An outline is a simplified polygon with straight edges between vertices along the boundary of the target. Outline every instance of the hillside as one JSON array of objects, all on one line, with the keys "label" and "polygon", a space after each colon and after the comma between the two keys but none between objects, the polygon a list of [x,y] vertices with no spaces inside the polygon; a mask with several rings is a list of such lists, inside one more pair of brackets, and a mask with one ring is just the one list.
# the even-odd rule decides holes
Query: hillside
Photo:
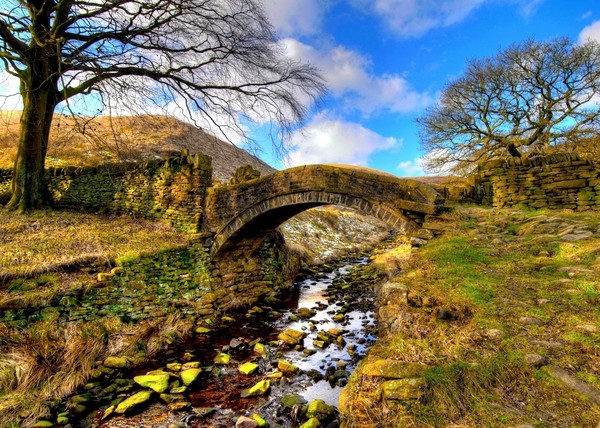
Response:
[{"label": "hillside", "polygon": [[[78,120],[62,115],[55,115],[47,158],[47,166],[88,165],[96,165],[109,162],[146,160],[167,156],[171,152],[187,149],[192,153],[201,152],[213,158],[213,178],[220,180],[229,180],[240,165],[250,165],[264,174],[275,172],[274,168],[244,150],[205,132],[200,128],[171,117],[155,115],[87,118]],[[15,157],[18,135],[20,111],[0,111],[0,168],[10,168]]]}]

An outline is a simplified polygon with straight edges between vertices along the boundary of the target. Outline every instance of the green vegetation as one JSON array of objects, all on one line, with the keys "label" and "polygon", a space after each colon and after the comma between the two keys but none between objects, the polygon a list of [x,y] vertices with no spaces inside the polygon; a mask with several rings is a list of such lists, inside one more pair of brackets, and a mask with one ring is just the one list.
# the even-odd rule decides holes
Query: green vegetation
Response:
[{"label": "green vegetation", "polygon": [[[389,359],[426,364],[431,367],[425,374],[428,386],[425,396],[415,402],[376,401],[381,408],[359,411],[356,420],[349,420],[348,426],[363,426],[367,421],[385,426],[429,426],[493,427],[529,424],[537,427],[556,426],[595,426],[600,418],[600,408],[592,405],[586,396],[570,389],[526,359],[529,354],[546,358],[547,363],[568,370],[573,376],[595,387],[600,386],[600,281],[600,237],[596,232],[600,223],[600,212],[581,213],[546,211],[458,208],[453,215],[458,228],[431,241],[405,262],[403,274],[395,279],[408,287],[408,305],[400,311],[389,334],[381,338],[368,354],[367,361]],[[360,374],[351,380],[350,387],[360,398],[374,394],[381,382]],[[572,235],[586,230],[595,232],[586,238],[571,240]],[[452,315],[442,319],[437,315],[442,308]]]},{"label": "green vegetation", "polygon": [[71,394],[93,376],[96,366],[95,362],[111,355],[128,355],[134,363],[150,357],[170,344],[179,337],[189,334],[193,326],[193,321],[174,314],[165,319],[136,324],[123,324],[118,317],[108,318],[101,321],[74,323],[66,325],[58,325],[54,322],[37,322],[24,329],[14,330],[0,323],[0,347],[3,351],[0,357],[0,426],[5,427],[17,426],[19,417],[26,423],[33,423],[41,416],[48,414],[48,407],[65,396]]}]

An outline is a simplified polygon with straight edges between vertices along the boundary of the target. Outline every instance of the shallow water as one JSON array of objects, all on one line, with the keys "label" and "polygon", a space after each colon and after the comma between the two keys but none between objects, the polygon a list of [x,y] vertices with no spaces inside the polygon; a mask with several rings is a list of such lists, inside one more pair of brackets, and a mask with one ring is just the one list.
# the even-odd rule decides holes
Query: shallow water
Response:
[{"label": "shallow water", "polygon": [[[151,366],[136,370],[137,374],[163,367],[168,362],[189,360],[200,361],[207,368],[186,396],[193,408],[177,413],[169,412],[167,406],[158,400],[137,415],[119,416],[100,422],[98,415],[90,425],[104,427],[119,428],[143,426],[164,427],[174,426],[207,427],[232,427],[239,416],[258,413],[269,422],[271,427],[288,427],[296,425],[292,411],[281,406],[281,398],[290,394],[300,395],[308,402],[318,398],[336,407],[342,387],[374,339],[375,323],[372,311],[373,295],[369,287],[360,287],[351,283],[350,274],[354,267],[366,264],[367,259],[362,257],[347,262],[334,269],[308,276],[296,283],[296,295],[291,297],[291,307],[256,316],[241,316],[229,327],[198,338],[182,347],[168,350],[167,357]],[[251,386],[268,374],[276,371],[277,359],[284,359],[299,367],[304,372],[281,383],[273,382],[270,393],[264,397],[240,399],[240,391]],[[272,358],[261,358],[252,352],[252,343],[258,339],[263,343],[275,340],[278,333],[288,328],[305,331],[303,348],[316,350],[312,356],[286,346],[268,346]],[[332,343],[323,349],[314,348],[313,343],[318,333],[332,328],[343,330],[344,345]],[[260,374],[252,376],[241,375],[237,370],[237,365],[250,360],[260,365]],[[227,351],[232,357],[232,364],[211,369],[212,360],[219,351]],[[297,307],[316,310],[316,314],[309,319],[294,320]],[[346,311],[344,320],[335,323],[331,318],[341,311]],[[84,422],[78,426],[90,426]]]}]

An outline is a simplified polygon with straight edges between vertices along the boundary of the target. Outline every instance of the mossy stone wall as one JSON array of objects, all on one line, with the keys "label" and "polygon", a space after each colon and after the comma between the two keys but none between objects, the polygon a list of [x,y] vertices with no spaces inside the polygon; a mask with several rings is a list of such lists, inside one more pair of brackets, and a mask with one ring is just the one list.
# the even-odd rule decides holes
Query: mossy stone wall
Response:
[{"label": "mossy stone wall", "polygon": [[164,317],[176,311],[180,314],[213,318],[234,309],[251,305],[268,296],[275,296],[291,284],[290,270],[283,265],[290,263],[280,232],[273,232],[253,256],[243,262],[214,266],[209,262],[208,253],[210,235],[203,235],[186,248],[168,250],[157,254],[139,257],[123,257],[117,261],[117,266],[99,273],[81,274],[79,283],[71,284],[66,290],[58,274],[43,284],[35,278],[24,280],[13,280],[7,287],[10,291],[0,304],[0,321],[15,327],[23,327],[35,321],[70,322],[91,321],[103,318],[119,317],[124,321],[136,322],[141,320]]},{"label": "mossy stone wall", "polygon": [[509,207],[519,205],[534,208],[569,209],[580,211],[600,209],[600,166],[591,161],[581,159],[575,154],[558,153],[544,156],[538,156],[520,159],[502,160],[492,160],[478,167],[476,188],[485,196],[481,201],[485,204],[491,204],[496,208]]},{"label": "mossy stone wall", "polygon": [[[212,185],[212,170],[210,157],[199,154],[190,156],[185,153],[165,160],[159,160],[137,163],[107,164],[95,167],[85,167],[47,168],[46,175],[50,190],[58,206],[119,214],[127,214],[149,219],[167,222],[183,232],[197,233],[201,228],[206,188]],[[0,170],[0,193],[8,191],[12,174],[10,170]]]}]

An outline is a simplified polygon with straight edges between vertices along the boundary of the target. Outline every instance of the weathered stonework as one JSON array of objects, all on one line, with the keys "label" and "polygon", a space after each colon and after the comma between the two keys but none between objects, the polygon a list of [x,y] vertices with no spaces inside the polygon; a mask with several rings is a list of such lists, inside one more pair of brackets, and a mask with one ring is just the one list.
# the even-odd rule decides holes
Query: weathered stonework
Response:
[{"label": "weathered stonework", "polygon": [[442,209],[443,198],[429,186],[414,180],[397,178],[386,174],[351,166],[309,165],[285,170],[240,184],[210,188],[207,193],[207,201],[205,215],[205,227],[216,235],[211,251],[213,257],[229,247],[255,247],[266,232],[273,230],[286,220],[307,209],[323,205],[339,205],[353,208],[374,216],[389,224],[392,228],[405,232],[415,231],[420,227],[425,216],[438,213]]},{"label": "weathered stonework", "polygon": [[[276,229],[282,222],[309,208],[322,205],[341,205],[357,209],[381,219],[395,229],[405,232],[415,231],[442,209],[443,200],[436,191],[426,184],[355,167],[316,165],[293,168],[258,178],[254,171],[242,168],[233,185],[212,187],[210,159],[202,155],[189,156],[184,153],[173,158],[139,164],[105,165],[93,168],[49,168],[47,174],[50,189],[59,206],[130,215],[168,222],[180,230],[197,235],[196,242],[188,248],[170,251],[120,263],[116,269],[98,274],[97,283],[61,292],[51,290],[34,304],[22,296],[7,300],[0,306],[0,319],[16,326],[39,320],[82,321],[116,316],[129,320],[163,317],[176,310],[185,315],[211,316],[236,308],[255,304],[262,298],[276,294],[290,283],[300,262],[290,255],[281,235]],[[10,172],[0,171],[0,192],[10,184]]]},{"label": "weathered stonework", "polygon": [[108,272],[81,276],[81,284],[63,292],[59,286],[53,287],[49,286],[39,292],[44,293],[44,298],[27,299],[25,295],[32,292],[11,293],[13,298],[6,297],[0,305],[0,321],[16,327],[24,326],[37,321],[73,322],[115,317],[134,322],[147,319],[164,317],[176,311],[185,316],[217,317],[228,311],[253,304],[267,296],[273,296],[285,290],[298,267],[288,255],[281,234],[275,233],[266,238],[262,246],[251,257],[217,265],[211,264],[208,255],[208,237],[200,238],[186,248],[170,250],[148,256],[131,258],[125,257],[117,261],[118,266]]},{"label": "weathered stonework", "polygon": [[483,196],[482,202],[498,208],[520,205],[534,208],[571,209],[579,211],[600,209],[600,166],[591,161],[580,159],[576,154],[562,154],[538,156],[523,159],[518,158],[510,161],[500,160],[492,160],[479,167],[476,187]]},{"label": "weathered stonework", "polygon": [[[58,207],[69,207],[86,210],[130,215],[169,223],[181,231],[192,233],[198,232],[201,228],[206,188],[212,184],[212,171],[210,158],[200,154],[190,156],[184,154],[164,160],[151,161],[140,163],[108,164],[95,167],[87,167],[47,168],[46,175],[50,190]],[[8,191],[12,174],[10,170],[0,170],[0,193]]]}]

